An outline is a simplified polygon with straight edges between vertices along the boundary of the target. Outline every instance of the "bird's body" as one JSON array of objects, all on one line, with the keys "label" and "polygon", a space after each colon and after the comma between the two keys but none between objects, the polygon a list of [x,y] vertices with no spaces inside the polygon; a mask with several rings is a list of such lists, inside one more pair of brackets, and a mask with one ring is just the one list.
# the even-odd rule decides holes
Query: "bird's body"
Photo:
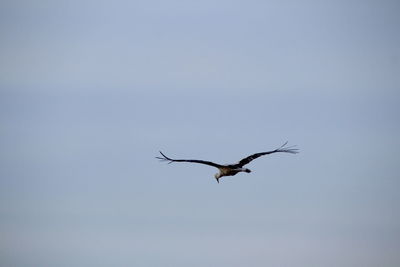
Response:
[{"label": "bird's body", "polygon": [[233,176],[240,172],[245,172],[249,173],[252,171],[246,168],[236,168],[233,166],[227,165],[229,166],[223,166],[219,168],[219,173],[215,174],[216,179],[218,179],[224,176]]},{"label": "bird's body", "polygon": [[290,153],[294,154],[298,153],[298,149],[292,147],[288,147],[284,148],[287,142],[279,148],[271,151],[257,153],[244,158],[235,164],[229,164],[223,165],[219,164],[209,161],[200,160],[184,159],[172,159],[164,155],[160,150],[161,157],[156,157],[156,158],[164,161],[168,161],[168,163],[177,162],[183,162],[198,163],[208,165],[219,169],[219,173],[215,174],[215,177],[218,183],[220,178],[224,176],[231,176],[235,175],[240,172],[245,172],[250,174],[251,170],[243,167],[245,165],[249,163],[253,160],[261,156],[274,153],[281,152]]}]

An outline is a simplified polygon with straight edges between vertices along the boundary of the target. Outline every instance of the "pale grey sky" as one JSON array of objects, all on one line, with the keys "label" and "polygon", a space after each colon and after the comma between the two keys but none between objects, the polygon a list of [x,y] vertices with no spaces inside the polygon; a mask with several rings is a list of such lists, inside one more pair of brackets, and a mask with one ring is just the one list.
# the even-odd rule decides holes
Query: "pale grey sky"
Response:
[{"label": "pale grey sky", "polygon": [[[307,266],[400,266],[399,168],[400,60],[399,5],[396,1],[62,1],[1,1],[0,7],[0,262],[2,266]],[[160,163],[154,158],[160,150],[173,157],[187,157],[211,160],[222,163],[234,162],[251,153],[274,149],[287,140],[302,151],[297,155],[283,154],[260,158],[248,165],[253,172],[222,179],[218,185],[212,175],[218,170],[200,165]]]}]

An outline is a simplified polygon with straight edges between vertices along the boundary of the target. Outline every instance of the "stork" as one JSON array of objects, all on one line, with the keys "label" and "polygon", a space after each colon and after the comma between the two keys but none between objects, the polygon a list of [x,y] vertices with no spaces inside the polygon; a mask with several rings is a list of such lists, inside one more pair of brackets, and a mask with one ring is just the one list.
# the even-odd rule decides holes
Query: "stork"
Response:
[{"label": "stork", "polygon": [[243,167],[258,157],[279,152],[295,154],[299,152],[297,148],[293,148],[296,146],[285,147],[288,142],[285,142],[282,146],[274,150],[265,152],[256,153],[242,159],[238,163],[232,164],[223,164],[225,165],[215,163],[210,161],[191,159],[173,159],[166,156],[163,152],[159,151],[162,157],[155,157],[160,160],[168,162],[169,164],[175,162],[183,162],[196,163],[203,164],[218,168],[219,172],[214,176],[218,183],[220,178],[226,176],[233,176],[240,172],[250,173],[251,170]]}]

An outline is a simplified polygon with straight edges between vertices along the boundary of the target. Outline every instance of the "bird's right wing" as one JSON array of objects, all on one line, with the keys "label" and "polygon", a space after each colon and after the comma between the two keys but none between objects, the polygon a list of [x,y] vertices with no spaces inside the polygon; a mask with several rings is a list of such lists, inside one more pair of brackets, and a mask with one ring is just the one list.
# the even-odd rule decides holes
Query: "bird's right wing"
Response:
[{"label": "bird's right wing", "polygon": [[222,167],[222,165],[217,164],[213,162],[201,160],[187,159],[174,159],[170,158],[165,155],[160,151],[159,151],[162,156],[163,157],[155,157],[158,159],[163,161],[167,161],[169,164],[173,162],[183,162],[196,163],[203,164],[211,166],[218,168]]},{"label": "bird's right wing", "polygon": [[236,167],[242,167],[247,164],[251,162],[253,160],[261,156],[279,152],[290,153],[294,154],[298,153],[298,149],[297,148],[293,148],[294,146],[289,147],[285,147],[287,143],[286,141],[282,146],[274,150],[265,152],[256,153],[245,158],[241,160],[236,164],[233,165]]}]

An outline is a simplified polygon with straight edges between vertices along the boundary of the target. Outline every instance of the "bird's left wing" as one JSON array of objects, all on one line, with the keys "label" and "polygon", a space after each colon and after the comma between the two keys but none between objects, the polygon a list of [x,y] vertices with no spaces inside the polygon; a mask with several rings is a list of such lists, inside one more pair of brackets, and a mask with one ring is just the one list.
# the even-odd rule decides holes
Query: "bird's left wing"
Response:
[{"label": "bird's left wing", "polygon": [[222,167],[222,165],[214,163],[215,162],[206,161],[202,160],[186,159],[174,159],[170,158],[165,155],[160,151],[159,151],[162,156],[163,157],[155,157],[163,161],[168,161],[168,163],[177,162],[185,162],[196,163],[203,164],[211,166],[218,168]]},{"label": "bird's left wing", "polygon": [[298,149],[292,147],[295,147],[293,146],[289,147],[285,147],[287,143],[286,141],[282,146],[274,150],[265,152],[256,153],[245,158],[241,160],[236,164],[233,165],[236,167],[240,167],[240,168],[249,163],[253,160],[261,156],[274,153],[281,152],[290,153],[294,154],[298,153]]}]

